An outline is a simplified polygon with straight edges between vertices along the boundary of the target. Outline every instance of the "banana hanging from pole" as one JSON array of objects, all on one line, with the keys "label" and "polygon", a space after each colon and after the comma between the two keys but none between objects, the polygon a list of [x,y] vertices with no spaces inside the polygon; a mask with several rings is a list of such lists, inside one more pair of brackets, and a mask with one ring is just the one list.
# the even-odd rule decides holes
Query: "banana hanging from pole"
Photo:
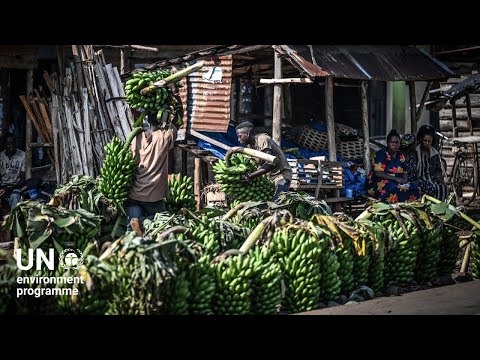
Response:
[{"label": "banana hanging from pole", "polygon": [[227,166],[230,166],[230,158],[233,153],[239,153],[251,156],[265,161],[270,163],[274,165],[276,165],[277,161],[278,161],[276,157],[272,155],[256,150],[250,148],[238,147],[232,147],[227,153],[225,157],[225,162]]},{"label": "banana hanging from pole", "polygon": [[171,75],[166,78],[156,82],[151,85],[146,87],[139,92],[143,96],[147,95],[158,88],[164,87],[187,76],[193,72],[197,71],[203,67],[205,63],[203,60],[197,63],[186,68]]}]

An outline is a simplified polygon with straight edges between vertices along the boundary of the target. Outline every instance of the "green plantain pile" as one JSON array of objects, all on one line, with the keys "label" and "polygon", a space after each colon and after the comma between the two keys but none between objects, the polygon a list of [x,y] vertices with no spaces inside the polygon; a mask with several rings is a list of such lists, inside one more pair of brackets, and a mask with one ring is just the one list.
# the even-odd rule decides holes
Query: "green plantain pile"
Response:
[{"label": "green plantain pile", "polygon": [[250,260],[248,256],[236,255],[238,256],[230,256],[213,264],[214,273],[216,281],[216,290],[213,299],[213,310],[216,315],[247,315],[251,313],[251,306],[252,288],[250,284],[250,279],[252,275],[252,270],[250,267]]},{"label": "green plantain pile", "polygon": [[253,290],[252,309],[252,314],[267,315],[273,315],[278,313],[281,302],[281,286],[282,274],[281,269],[275,258],[271,254],[271,252],[268,248],[262,249],[258,246],[254,249],[250,250],[251,262],[253,273],[251,281]]},{"label": "green plantain pile", "polygon": [[291,313],[311,310],[315,308],[320,296],[320,289],[318,285],[321,277],[319,263],[321,249],[318,245],[318,240],[315,232],[305,224],[289,224],[275,230],[269,248],[276,258],[280,266],[285,284],[285,297],[282,301],[282,306],[287,312]]},{"label": "green plantain pile", "polygon": [[172,213],[177,213],[183,208],[193,211],[197,210],[196,209],[196,202],[194,197],[193,188],[193,181],[191,177],[187,176],[183,176],[180,174],[174,174],[168,181],[168,186],[169,190],[168,195],[165,200],[166,210]]},{"label": "green plantain pile", "polygon": [[101,177],[98,183],[98,187],[103,196],[109,200],[122,204],[126,200],[131,187],[134,181],[136,166],[136,162],[133,154],[130,148],[130,144],[138,133],[142,132],[142,128],[135,128],[129,135],[124,145],[116,136],[105,146],[105,157],[101,172]]},{"label": "green plantain pile", "polygon": [[241,154],[233,154],[230,160],[232,165],[228,168],[224,160],[219,160],[213,167],[216,181],[221,185],[221,190],[234,198],[235,202],[258,201],[271,201],[273,195],[275,190],[274,184],[270,181],[266,175],[263,175],[255,178],[252,182],[248,183],[242,181],[245,174],[254,172],[257,168],[255,162]]},{"label": "green plantain pile", "polygon": [[[133,78],[125,82],[125,90],[126,100],[132,109],[144,109],[145,113],[155,114],[161,128],[169,128],[169,113],[177,113],[177,100],[173,97],[172,90],[168,87],[159,87],[145,95],[141,95],[141,90],[153,84],[170,76],[171,72],[168,70],[159,70],[148,72],[137,72],[133,74]],[[183,124],[182,119],[178,118],[177,127]],[[177,82],[177,87],[181,87],[181,83]]]}]

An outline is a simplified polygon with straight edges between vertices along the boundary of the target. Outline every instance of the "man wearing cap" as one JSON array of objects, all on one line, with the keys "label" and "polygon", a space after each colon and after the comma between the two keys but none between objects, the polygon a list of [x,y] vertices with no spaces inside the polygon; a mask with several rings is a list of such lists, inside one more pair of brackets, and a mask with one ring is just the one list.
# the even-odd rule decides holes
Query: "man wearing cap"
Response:
[{"label": "man wearing cap", "polygon": [[[240,143],[256,150],[275,156],[277,160],[275,165],[265,162],[259,162],[259,166],[256,171],[250,174],[246,174],[245,179],[246,182],[250,182],[255,178],[264,174],[268,174],[268,175],[275,185],[275,192],[272,200],[275,201],[281,192],[285,192],[289,189],[292,179],[292,169],[280,147],[279,147],[267,133],[258,133],[251,122],[245,121],[236,126],[236,130],[237,136]],[[233,152],[239,148],[235,147],[229,150]]]}]

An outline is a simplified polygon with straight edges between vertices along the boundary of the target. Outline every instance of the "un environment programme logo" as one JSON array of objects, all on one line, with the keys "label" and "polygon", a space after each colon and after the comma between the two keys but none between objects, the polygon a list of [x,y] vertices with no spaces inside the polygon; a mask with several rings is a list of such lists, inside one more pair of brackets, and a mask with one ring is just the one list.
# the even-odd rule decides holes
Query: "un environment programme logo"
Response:
[{"label": "un environment programme logo", "polygon": [[78,250],[67,248],[69,249],[64,249],[59,256],[59,265],[63,268],[69,270],[67,269],[72,269],[76,270],[80,268],[83,264],[84,260],[82,252]]}]

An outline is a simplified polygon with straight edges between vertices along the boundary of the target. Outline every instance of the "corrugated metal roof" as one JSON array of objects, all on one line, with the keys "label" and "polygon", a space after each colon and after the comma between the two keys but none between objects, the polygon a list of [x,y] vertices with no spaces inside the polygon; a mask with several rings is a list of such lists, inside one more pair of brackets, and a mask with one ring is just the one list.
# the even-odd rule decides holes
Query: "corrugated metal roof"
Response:
[{"label": "corrugated metal roof", "polygon": [[[448,67],[419,49],[413,47],[396,45],[390,46],[368,46],[354,45],[350,46],[340,45],[312,45],[311,49],[308,45],[280,45],[275,47],[276,51],[283,53],[290,62],[310,77],[327,76],[350,79],[394,81],[400,80],[409,81],[424,81],[444,79],[456,75]],[[310,66],[304,66],[296,58],[302,58]],[[310,64],[314,64],[314,71]],[[312,60],[312,49],[314,58]],[[324,74],[319,75],[320,71]]]},{"label": "corrugated metal roof", "polygon": [[[188,121],[193,130],[220,132],[226,132],[230,119],[230,98],[232,82],[232,64],[233,62],[231,54],[226,56],[215,57],[205,61],[205,65],[198,71],[188,76],[188,86],[187,107]],[[213,83],[204,80],[209,78],[215,73],[214,70],[221,74],[221,81]]]}]

